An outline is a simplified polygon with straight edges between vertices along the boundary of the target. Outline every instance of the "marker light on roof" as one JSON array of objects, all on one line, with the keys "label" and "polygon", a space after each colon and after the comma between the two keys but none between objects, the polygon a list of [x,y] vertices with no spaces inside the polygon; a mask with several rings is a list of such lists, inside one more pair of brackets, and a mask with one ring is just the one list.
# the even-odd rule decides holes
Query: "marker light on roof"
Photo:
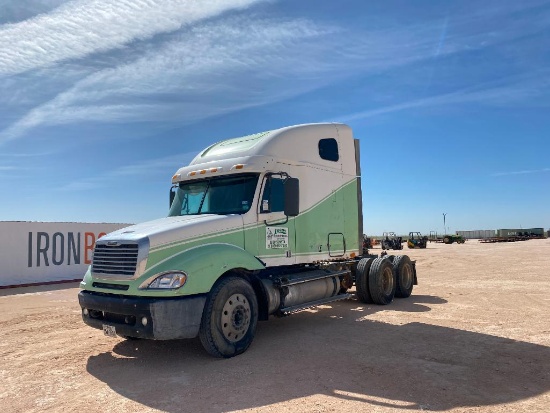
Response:
[{"label": "marker light on roof", "polygon": [[220,172],[223,170],[223,167],[214,167],[212,168],[195,171],[188,172],[187,176],[195,176],[198,174],[203,175],[207,173],[207,172],[211,173]]},{"label": "marker light on roof", "polygon": [[245,165],[243,164],[237,164],[235,165],[231,168],[232,170],[235,169],[239,170],[244,168]]}]

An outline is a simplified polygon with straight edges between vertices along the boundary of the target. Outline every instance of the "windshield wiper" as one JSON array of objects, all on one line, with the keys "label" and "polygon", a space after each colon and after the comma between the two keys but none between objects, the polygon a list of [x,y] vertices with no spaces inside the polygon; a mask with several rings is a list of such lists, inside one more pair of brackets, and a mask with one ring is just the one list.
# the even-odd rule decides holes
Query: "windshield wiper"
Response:
[{"label": "windshield wiper", "polygon": [[208,180],[207,186],[205,190],[202,198],[201,201],[200,205],[198,209],[197,214],[201,214],[202,207],[208,191],[210,186],[211,180]]}]

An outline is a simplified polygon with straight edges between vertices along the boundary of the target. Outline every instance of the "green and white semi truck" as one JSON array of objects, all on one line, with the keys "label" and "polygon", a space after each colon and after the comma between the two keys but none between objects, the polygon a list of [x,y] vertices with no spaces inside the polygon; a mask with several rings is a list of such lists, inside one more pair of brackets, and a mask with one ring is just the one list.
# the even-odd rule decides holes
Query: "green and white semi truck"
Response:
[{"label": "green and white semi truck", "polygon": [[96,244],[91,265],[80,284],[79,301],[84,322],[110,336],[165,340],[199,337],[205,349],[216,357],[232,357],[245,351],[253,340],[258,320],[266,320],[271,316],[284,316],[300,310],[352,297],[347,291],[355,285],[358,300],[369,303],[388,304],[395,297],[409,297],[416,280],[416,265],[406,255],[377,257],[362,255],[363,230],[359,143],[353,136],[351,128],[343,124],[327,123],[293,126],[220,142],[203,150],[186,166],[179,169],[173,176],[168,217],[124,228],[103,236]]}]

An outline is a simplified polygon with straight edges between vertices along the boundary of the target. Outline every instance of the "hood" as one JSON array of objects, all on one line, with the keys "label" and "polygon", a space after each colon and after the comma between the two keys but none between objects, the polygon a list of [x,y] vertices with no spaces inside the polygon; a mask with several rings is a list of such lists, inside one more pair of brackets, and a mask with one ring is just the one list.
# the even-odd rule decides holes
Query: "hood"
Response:
[{"label": "hood", "polygon": [[243,220],[241,215],[209,215],[196,215],[172,217],[168,217],[142,223],[123,228],[101,237],[101,241],[117,241],[126,240],[137,241],[148,238],[150,249],[176,241],[180,241],[210,234],[216,234],[228,230],[243,228]]}]

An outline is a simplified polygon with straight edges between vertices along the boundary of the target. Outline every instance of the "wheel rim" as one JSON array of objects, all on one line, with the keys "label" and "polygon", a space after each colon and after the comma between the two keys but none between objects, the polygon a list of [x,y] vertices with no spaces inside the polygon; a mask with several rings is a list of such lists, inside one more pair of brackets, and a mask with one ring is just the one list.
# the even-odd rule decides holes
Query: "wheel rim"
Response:
[{"label": "wheel rim", "polygon": [[385,295],[390,295],[392,291],[394,282],[393,272],[391,267],[386,267],[383,272],[382,275],[382,288]]},{"label": "wheel rim", "polygon": [[250,325],[250,316],[251,310],[249,302],[245,296],[241,294],[234,294],[227,299],[222,311],[221,321],[222,331],[226,339],[231,342],[238,342],[247,332]]},{"label": "wheel rim", "polygon": [[412,283],[412,279],[413,277],[412,273],[412,269],[410,265],[404,265],[400,274],[400,277],[401,285],[404,289],[408,289]]}]

